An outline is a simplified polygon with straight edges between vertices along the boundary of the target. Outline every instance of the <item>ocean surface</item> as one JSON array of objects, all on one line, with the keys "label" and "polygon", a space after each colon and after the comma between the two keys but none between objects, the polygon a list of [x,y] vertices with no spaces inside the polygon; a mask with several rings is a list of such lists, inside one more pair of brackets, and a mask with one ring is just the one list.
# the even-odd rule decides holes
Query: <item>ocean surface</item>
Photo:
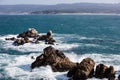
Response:
[{"label": "ocean surface", "polygon": [[[76,62],[81,62],[84,58],[88,57],[92,58],[95,62],[95,65],[102,63],[108,66],[112,65],[115,69],[116,73],[116,77],[119,75],[120,71],[120,16],[118,15],[0,15],[0,80],[39,80],[44,77],[44,80],[67,80],[66,73],[68,72],[52,72],[51,67],[49,66],[37,68],[32,71],[34,72],[30,72],[30,65],[35,60],[31,59],[31,55],[36,57],[41,54],[43,53],[43,49],[49,45],[45,44],[44,42],[40,42],[40,44],[36,44],[28,43],[20,46],[16,46],[12,45],[12,41],[5,41],[5,38],[14,37],[15,37],[20,33],[21,33],[25,31],[29,28],[34,28],[41,34],[45,34],[50,30],[54,31],[53,32],[53,37],[54,37],[56,41],[55,45],[51,45],[54,47],[64,52],[64,53],[71,61]],[[90,78],[92,79],[87,79],[90,80],[100,80],[95,78]],[[108,79],[104,79],[102,80],[106,80]]]}]

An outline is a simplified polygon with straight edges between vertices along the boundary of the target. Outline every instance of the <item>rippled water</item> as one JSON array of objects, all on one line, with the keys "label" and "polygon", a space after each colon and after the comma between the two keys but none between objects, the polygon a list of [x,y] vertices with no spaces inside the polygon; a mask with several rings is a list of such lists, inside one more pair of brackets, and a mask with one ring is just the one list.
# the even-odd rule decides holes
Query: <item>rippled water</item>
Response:
[{"label": "rippled water", "polygon": [[[68,72],[52,72],[50,66],[42,67],[34,69],[33,72],[30,72],[30,65],[34,60],[31,59],[31,55],[36,57],[41,54],[43,53],[43,49],[48,46],[44,42],[40,42],[40,44],[36,44],[28,43],[25,44],[20,46],[16,46],[12,45],[12,41],[5,41],[6,36],[7,37],[15,37],[20,33],[27,30],[30,27],[37,29],[40,34],[45,34],[48,30],[52,30],[53,32],[53,36],[57,42],[53,45],[52,46],[64,52],[67,57],[74,62],[81,62],[83,58],[89,57],[93,59],[95,61],[96,65],[100,63],[102,63],[109,66],[112,65],[115,67],[116,73],[116,77],[118,76],[120,68],[119,63],[120,65],[120,59],[119,61],[120,55],[120,23],[120,16],[96,15],[0,15],[0,79],[16,80],[31,80],[44,78],[46,80],[67,80],[66,73]],[[95,78],[93,78],[89,80],[95,80]]]}]

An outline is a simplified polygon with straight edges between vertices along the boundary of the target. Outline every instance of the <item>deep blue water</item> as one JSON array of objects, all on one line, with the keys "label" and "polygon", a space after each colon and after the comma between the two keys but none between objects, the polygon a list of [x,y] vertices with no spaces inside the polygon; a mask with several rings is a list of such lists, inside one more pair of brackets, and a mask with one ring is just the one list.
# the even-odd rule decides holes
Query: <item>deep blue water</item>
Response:
[{"label": "deep blue water", "polygon": [[[6,77],[8,78],[9,77],[10,79],[15,77],[17,73],[14,71],[15,74],[9,75],[10,71],[11,73],[12,68],[10,68],[9,70],[10,64],[11,63],[12,64],[11,60],[13,60],[17,65],[19,62],[19,60],[16,60],[16,57],[20,57],[21,60],[22,58],[21,57],[35,55],[40,55],[38,54],[42,53],[42,49],[46,47],[45,45],[41,45],[42,47],[34,45],[34,46],[30,44],[18,47],[16,47],[11,44],[13,42],[7,42],[3,39],[6,37],[15,36],[20,33],[27,30],[29,28],[34,28],[40,33],[45,33],[50,30],[52,30],[54,34],[53,37],[57,40],[58,46],[56,45],[57,48],[61,50],[68,55],[68,56],[73,55],[88,57],[88,56],[94,58],[96,61],[96,63],[105,63],[108,65],[114,65],[116,68],[116,70],[120,69],[118,66],[119,66],[120,62],[119,60],[120,56],[120,16],[116,15],[0,15],[0,55],[1,53],[0,61],[2,61],[0,64],[0,69],[2,74],[0,76],[2,78]],[[30,76],[30,74],[23,74],[21,73],[16,79],[26,78],[25,75]],[[30,64],[30,60],[27,60],[29,61],[25,63],[25,61],[21,62],[22,63],[18,65],[20,66],[24,63],[25,64]],[[14,69],[19,68],[15,65],[13,68]],[[79,62],[79,58],[75,60]],[[11,59],[6,59],[4,58],[9,58],[8,57]],[[119,58],[114,58],[117,56]],[[14,57],[12,59],[10,57]],[[58,79],[60,78],[56,78],[54,79]],[[24,75],[24,77],[22,76],[21,75]]]},{"label": "deep blue water", "polygon": [[1,29],[0,30],[0,34],[17,34],[21,32],[30,27],[34,27],[35,28],[40,32],[46,32],[46,31],[51,29],[54,31],[52,32],[63,34],[76,34],[85,36],[94,37],[108,37],[113,38],[113,37],[117,39],[119,37],[120,33],[120,23],[120,16],[98,15],[1,15],[0,18],[0,25]]}]

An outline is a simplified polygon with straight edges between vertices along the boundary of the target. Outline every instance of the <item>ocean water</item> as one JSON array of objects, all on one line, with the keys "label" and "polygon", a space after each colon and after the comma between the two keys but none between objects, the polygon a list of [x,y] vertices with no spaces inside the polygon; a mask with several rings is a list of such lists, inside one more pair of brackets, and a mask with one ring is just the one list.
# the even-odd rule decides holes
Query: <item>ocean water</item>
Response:
[{"label": "ocean water", "polygon": [[[51,67],[49,66],[37,68],[32,71],[34,72],[30,72],[30,66],[31,64],[34,60],[31,59],[31,55],[36,57],[41,54],[43,53],[43,49],[49,45],[44,44],[44,42],[40,42],[40,44],[35,44],[29,43],[19,46],[14,46],[12,45],[12,41],[5,41],[6,36],[7,37],[15,37],[20,33],[27,30],[29,28],[34,28],[41,34],[45,34],[47,31],[52,30],[53,32],[53,37],[54,37],[56,41],[55,45],[51,45],[54,47],[64,52],[65,54],[71,61],[76,62],[81,62],[84,58],[88,57],[92,58],[95,62],[95,65],[102,63],[108,66],[112,65],[115,69],[116,73],[116,77],[119,75],[120,71],[120,16],[118,15],[0,15],[0,80],[39,80],[44,77],[44,80],[67,80],[66,73],[68,72],[52,72]],[[87,79],[90,80],[100,80],[95,78],[90,78],[92,79]],[[108,79],[103,79],[106,80]]]}]

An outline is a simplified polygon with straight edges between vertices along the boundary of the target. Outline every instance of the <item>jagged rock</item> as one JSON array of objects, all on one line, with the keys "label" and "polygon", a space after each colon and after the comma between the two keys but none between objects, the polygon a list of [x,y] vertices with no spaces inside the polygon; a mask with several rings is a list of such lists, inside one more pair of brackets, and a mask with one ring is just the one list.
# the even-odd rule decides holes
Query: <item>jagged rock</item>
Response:
[{"label": "jagged rock", "polygon": [[46,35],[42,35],[38,37],[37,40],[45,40],[47,36]]},{"label": "jagged rock", "polygon": [[25,41],[22,37],[21,39],[16,39],[13,44],[16,46],[22,45],[26,42]]},{"label": "jagged rock", "polygon": [[5,38],[5,40],[12,40],[13,41],[17,39],[14,37],[10,38]]},{"label": "jagged rock", "polygon": [[69,77],[71,77],[71,80],[86,80],[88,78],[93,76],[94,72],[94,68],[95,62],[90,58],[87,58],[83,59],[83,61],[79,64],[78,62],[77,65],[70,69],[67,75]]},{"label": "jagged rock", "polygon": [[59,72],[66,71],[75,66],[76,64],[70,61],[63,53],[63,52],[60,51],[55,49],[51,46],[48,47],[44,49],[44,53],[37,57],[35,61],[31,64],[31,68],[34,69],[36,67],[44,66],[49,65],[50,65],[52,69],[54,72],[59,71]]},{"label": "jagged rock", "polygon": [[48,31],[46,35],[38,36],[40,37],[36,40],[45,40],[45,43],[48,44],[54,44],[55,41],[52,36],[52,31],[50,31],[52,30]]},{"label": "jagged rock", "polygon": [[113,66],[110,66],[108,69],[106,74],[109,74],[107,75],[108,79],[109,80],[115,80],[115,71]]},{"label": "jagged rock", "polygon": [[[41,40],[45,41],[45,44],[54,44],[55,41],[52,36],[52,31],[51,30],[46,33],[48,34],[44,35],[39,35],[37,31],[33,28],[29,28],[28,30],[22,33],[17,36],[17,39],[13,37],[11,38],[5,38],[5,40],[10,40],[14,41],[13,44],[19,46],[19,45],[23,45],[25,43],[29,43],[29,42],[37,44],[39,44],[39,41],[43,41]],[[31,40],[30,42],[29,38],[33,38],[32,42]],[[22,39],[19,39],[20,38]]]},{"label": "jagged rock", "polygon": [[26,37],[30,37],[34,38],[39,36],[38,31],[37,33],[36,29],[32,28],[29,28],[27,31],[22,33],[17,36],[19,38],[20,37],[25,38]]},{"label": "jagged rock", "polygon": [[103,64],[100,64],[96,66],[95,75],[96,78],[100,78],[101,79],[105,77],[105,73],[108,68],[108,67]]},{"label": "jagged rock", "polygon": [[26,43],[27,43],[31,42],[28,37],[24,37],[26,38],[23,38],[25,42]]},{"label": "jagged rock", "polygon": [[26,38],[20,38],[15,40],[13,44],[16,46],[23,45],[23,44],[31,42],[29,39],[30,38],[24,37]]},{"label": "jagged rock", "polygon": [[100,64],[96,66],[95,77],[98,78],[102,79],[103,78],[108,78],[110,80],[115,80],[112,78],[115,78],[115,74],[114,67],[113,66],[107,67],[107,66],[103,64]]}]

